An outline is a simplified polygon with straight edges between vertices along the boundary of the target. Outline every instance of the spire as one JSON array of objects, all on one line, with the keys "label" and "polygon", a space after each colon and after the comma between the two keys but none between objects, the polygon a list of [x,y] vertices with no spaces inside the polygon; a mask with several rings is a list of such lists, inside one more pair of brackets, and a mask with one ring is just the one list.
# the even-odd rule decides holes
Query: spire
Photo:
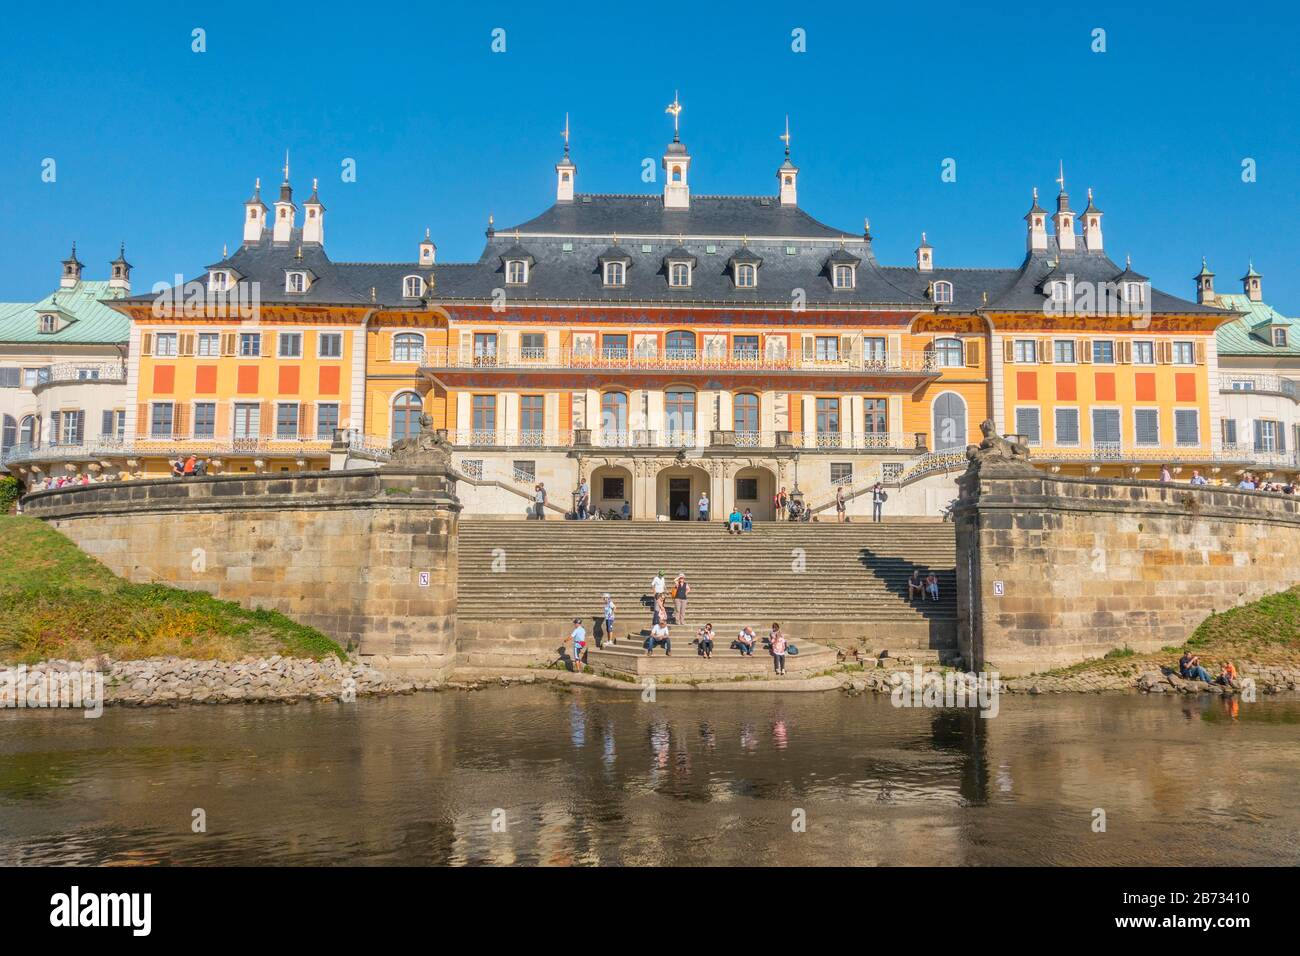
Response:
[{"label": "spire", "polygon": [[1248,260],[1248,272],[1241,278],[1244,292],[1251,302],[1262,302],[1261,275],[1253,268],[1253,261]]},{"label": "spire", "polygon": [[110,288],[119,289],[129,292],[130,288],[129,276],[132,266],[125,258],[124,240],[120,244],[118,257],[110,262],[110,278],[108,284]]},{"label": "spire", "polygon": [[1093,191],[1090,187],[1087,191],[1088,203],[1082,214],[1083,218],[1083,237],[1086,250],[1091,253],[1102,253],[1104,248],[1102,230],[1100,221],[1103,214],[1094,202]]},{"label": "spire", "polygon": [[1197,295],[1196,301],[1200,304],[1207,305],[1214,305],[1216,297],[1214,286],[1214,274],[1208,267],[1207,260],[1203,256],[1201,269],[1194,278],[1196,283]]},{"label": "spire", "polygon": [[259,242],[263,235],[268,208],[260,195],[260,176],[255,181],[255,187],[252,195],[245,203],[245,213],[243,223],[243,242],[247,244]]},{"label": "spire", "polygon": [[83,265],[77,257],[75,240],[74,239],[69,257],[61,262],[63,267],[60,282],[60,288],[72,288],[81,280]]},{"label": "spire", "polygon": [[280,187],[280,195],[274,206],[273,242],[287,242],[291,240],[296,218],[296,207],[293,202],[292,195],[292,189],[289,179],[289,153],[286,148],[285,157],[285,163],[283,169],[284,179]]},{"label": "spire", "polygon": [[691,159],[684,144],[680,140],[680,114],[683,108],[676,90],[673,101],[665,110],[674,117],[674,137],[666,150],[662,161],[665,177],[663,204],[665,209],[688,209],[690,205],[688,178],[689,167]]},{"label": "spire", "polygon": [[789,118],[787,113],[785,120],[785,133],[778,138],[784,140],[785,156],[788,161],[790,155],[790,146],[791,136],[789,126]]},{"label": "spire", "polygon": [[419,243],[419,261],[420,265],[425,266],[433,265],[436,258],[436,246],[432,240],[429,228],[426,228],[424,239]]},{"label": "spire", "polygon": [[557,178],[556,202],[571,203],[574,198],[576,175],[576,166],[570,158],[570,132],[569,115],[566,111],[564,129],[562,134],[564,139],[564,151],[562,159],[555,166]]},{"label": "spire", "polygon": [[933,263],[932,254],[932,248],[928,242],[926,232],[923,231],[921,235],[921,242],[915,251],[916,255],[916,267],[919,272],[928,272],[932,270]]},{"label": "spire", "polygon": [[305,216],[302,233],[302,242],[315,243],[323,246],[324,242],[323,221],[325,208],[318,195],[318,179],[312,178],[312,193],[304,204]]},{"label": "spire", "polygon": [[1057,244],[1059,252],[1073,253],[1076,249],[1076,239],[1074,231],[1074,214],[1069,205],[1069,198],[1065,188],[1065,179],[1062,159],[1059,164],[1059,174],[1056,180],[1060,188],[1057,199],[1057,210],[1052,217],[1055,229]]},{"label": "spire", "polygon": [[782,206],[797,206],[797,179],[799,170],[790,159],[790,146],[791,138],[788,114],[785,120],[785,132],[777,138],[784,140],[785,150],[785,156],[784,161],[778,170],[777,176],[779,184],[780,202]]},{"label": "spire", "polygon": [[673,143],[680,143],[680,135],[679,120],[682,107],[679,101],[678,91],[675,90],[674,97],[674,101],[666,108],[665,112],[673,116],[674,128],[674,132]]}]

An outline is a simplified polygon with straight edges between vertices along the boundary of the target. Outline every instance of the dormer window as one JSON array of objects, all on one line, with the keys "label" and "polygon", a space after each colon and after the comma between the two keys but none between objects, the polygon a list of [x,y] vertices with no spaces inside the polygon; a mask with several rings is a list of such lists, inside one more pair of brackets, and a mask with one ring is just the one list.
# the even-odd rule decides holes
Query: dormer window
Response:
[{"label": "dormer window", "polygon": [[669,274],[669,282],[671,287],[680,288],[686,288],[691,286],[692,278],[692,272],[691,265],[686,262],[675,262],[670,265]]},{"label": "dormer window", "polygon": [[1070,283],[1065,280],[1055,280],[1050,285],[1049,290],[1051,299],[1055,303],[1061,304],[1068,303],[1070,299]]},{"label": "dormer window", "polygon": [[212,292],[223,293],[228,291],[231,284],[230,277],[230,273],[224,270],[214,270],[210,272],[209,281],[209,290]]},{"label": "dormer window", "polygon": [[1131,306],[1143,306],[1145,301],[1144,284],[1139,282],[1126,282],[1124,288],[1124,295],[1126,303]]},{"label": "dormer window", "polygon": [[834,266],[834,288],[839,289],[853,289],[855,286],[855,270],[853,266],[845,264]]},{"label": "dormer window", "polygon": [[1272,329],[1272,344],[1276,347],[1286,347],[1288,343],[1287,329],[1280,327],[1276,327]]},{"label": "dormer window", "polygon": [[626,264],[622,262],[613,261],[604,263],[604,284],[607,286],[621,286],[625,285],[626,275]]},{"label": "dormer window", "polygon": [[38,321],[38,329],[40,334],[51,334],[59,331],[59,319],[57,314],[50,313],[40,314]]},{"label": "dormer window", "polygon": [[524,260],[508,260],[506,264],[506,280],[508,284],[526,284],[528,280],[528,263]]},{"label": "dormer window", "polygon": [[414,275],[404,277],[403,284],[403,297],[408,298],[417,298],[423,295],[425,288],[424,280],[420,276]]},{"label": "dormer window", "polygon": [[304,293],[308,287],[308,280],[307,273],[302,271],[291,271],[286,273],[286,282],[285,291],[291,293]]},{"label": "dormer window", "polygon": [[953,301],[953,286],[951,282],[944,280],[934,282],[932,291],[933,301],[937,304],[951,304]]},{"label": "dormer window", "polygon": [[757,284],[757,267],[749,263],[737,263],[735,267],[735,283],[738,288],[755,288]]}]

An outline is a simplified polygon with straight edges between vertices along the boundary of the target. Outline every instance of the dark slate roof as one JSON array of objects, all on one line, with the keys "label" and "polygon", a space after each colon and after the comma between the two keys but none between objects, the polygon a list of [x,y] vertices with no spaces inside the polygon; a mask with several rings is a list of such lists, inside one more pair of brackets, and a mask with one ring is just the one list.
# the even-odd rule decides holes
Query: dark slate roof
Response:
[{"label": "dark slate roof", "polygon": [[776,197],[691,195],[689,209],[665,209],[660,194],[639,195],[578,194],[572,203],[557,203],[538,216],[515,227],[498,229],[499,233],[541,234],[570,236],[674,236],[776,238],[838,238],[846,233],[819,222],[797,207],[782,206]]}]

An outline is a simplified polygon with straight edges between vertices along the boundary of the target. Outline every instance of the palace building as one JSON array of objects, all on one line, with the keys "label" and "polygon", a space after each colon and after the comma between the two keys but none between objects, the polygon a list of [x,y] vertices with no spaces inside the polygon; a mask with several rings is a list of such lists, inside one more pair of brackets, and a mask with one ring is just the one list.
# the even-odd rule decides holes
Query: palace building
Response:
[{"label": "palace building", "polygon": [[1203,466],[1223,475],[1250,463],[1223,435],[1216,330],[1248,310],[1203,294],[1193,302],[1155,289],[1128,261],[1118,265],[1104,251],[1102,213],[1091,194],[1076,213],[1061,174],[1053,213],[1033,201],[1025,217],[1026,251],[1019,264],[999,269],[949,267],[923,231],[912,263],[888,266],[876,258],[869,224],[852,231],[821,222],[801,208],[788,131],[769,196],[699,195],[690,186],[693,158],[679,134],[674,102],[674,136],[662,155],[662,190],[645,195],[582,194],[566,130],[553,203],[533,219],[501,228],[489,219],[483,251],[474,263],[441,263],[428,231],[405,263],[336,263],[325,254],[324,205],[315,186],[299,210],[286,167],[278,198],[268,207],[257,188],[244,205],[242,244],[185,284],[112,304],[131,319],[124,446],[133,474],[163,474],[177,453],[201,454],[226,471],[275,471],[368,466],[429,415],[453,445],[466,511],[521,516],[540,481],[559,512],[582,479],[590,482],[594,506],[648,519],[691,515],[704,492],[717,515],[739,506],[767,519],[777,489],[797,490],[814,509],[830,507],[842,486],[858,511],[862,492],[879,480],[895,489],[891,512],[931,514],[953,497],[951,476],[986,419],[1029,444],[1043,467],[1068,473],[1154,477],[1161,467]]}]

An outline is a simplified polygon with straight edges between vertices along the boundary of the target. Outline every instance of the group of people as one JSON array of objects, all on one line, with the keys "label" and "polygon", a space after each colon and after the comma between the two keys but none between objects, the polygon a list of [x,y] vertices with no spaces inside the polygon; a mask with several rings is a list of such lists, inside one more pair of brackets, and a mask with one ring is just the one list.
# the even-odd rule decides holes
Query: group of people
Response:
[{"label": "group of people", "polygon": [[631,520],[631,508],[628,499],[622,502],[621,508],[617,509],[611,508],[603,512],[592,507],[590,487],[588,480],[582,479],[574,493],[574,511],[572,516],[578,520]]},{"label": "group of people", "polygon": [[[787,656],[791,653],[797,653],[797,649],[791,647],[781,630],[779,623],[773,622],[769,636],[763,638],[762,645],[773,657],[775,673],[780,676],[785,674]],[[752,656],[758,640],[752,627],[745,625],[730,644],[731,649],[739,650],[742,656]],[[712,623],[707,623],[700,629],[694,642],[697,647],[697,653],[706,659],[711,659],[715,645],[715,636]],[[647,655],[651,655],[654,645],[652,639],[647,639],[646,645]],[[666,636],[662,640],[668,654],[670,647],[670,643]]]},{"label": "group of people", "polygon": [[75,486],[81,486],[119,480],[118,475],[104,474],[95,476],[85,473],[80,474],[56,477],[48,476],[30,487],[29,491],[42,491]]},{"label": "group of people", "polygon": [[1198,680],[1207,683],[1215,683],[1225,686],[1234,686],[1238,678],[1238,673],[1231,661],[1226,661],[1221,665],[1220,674],[1214,679],[1201,663],[1199,656],[1188,649],[1180,659],[1178,664],[1179,674],[1182,678],[1189,680]]},{"label": "group of people", "polygon": [[907,582],[908,590],[908,600],[912,601],[919,597],[925,600],[939,601],[939,582],[936,574],[932,570],[923,577],[919,569],[914,569]]},{"label": "group of people", "polygon": [[[1265,479],[1253,472],[1247,471],[1243,473],[1235,486],[1236,490],[1249,490],[1288,495],[1300,494],[1300,486],[1293,482],[1281,482]],[[1210,482],[1199,469],[1193,469],[1189,484],[1196,487],[1208,486]],[[1160,472],[1160,482],[1165,483],[1173,483],[1173,478],[1169,465],[1162,465]]]},{"label": "group of people", "polygon": [[186,457],[177,457],[171,464],[171,476],[176,477],[199,477],[207,475],[208,461],[192,454]]}]

